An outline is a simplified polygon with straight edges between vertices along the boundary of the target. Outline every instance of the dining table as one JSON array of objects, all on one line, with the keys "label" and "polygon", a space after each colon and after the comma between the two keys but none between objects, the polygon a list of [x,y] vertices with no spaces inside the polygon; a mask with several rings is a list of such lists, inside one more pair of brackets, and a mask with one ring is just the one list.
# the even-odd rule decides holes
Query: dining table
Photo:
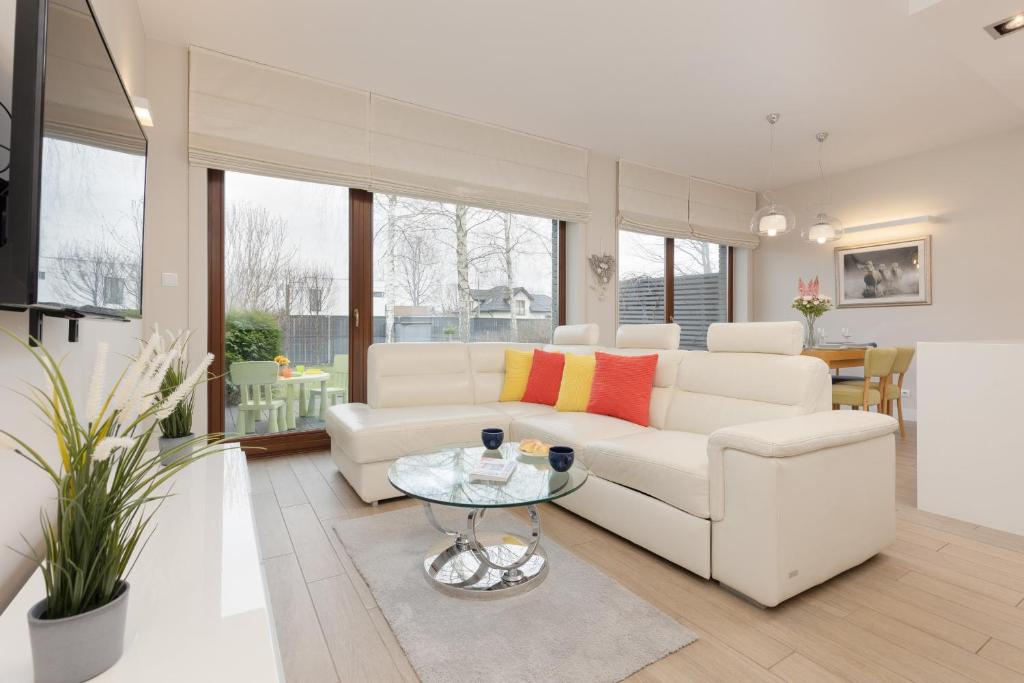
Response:
[{"label": "dining table", "polygon": [[867,349],[865,345],[855,347],[819,347],[807,348],[802,351],[802,355],[816,357],[824,361],[830,369],[836,371],[847,368],[863,366]]},{"label": "dining table", "polygon": [[[296,429],[297,416],[312,417],[312,402],[309,396],[309,385],[320,384],[320,397],[321,397],[318,416],[320,421],[324,421],[326,412],[326,389],[330,374],[326,372],[312,373],[306,372],[302,374],[293,373],[291,377],[279,377],[277,382],[285,388],[286,425],[288,429]],[[298,416],[295,412],[296,404],[298,404]]]}]

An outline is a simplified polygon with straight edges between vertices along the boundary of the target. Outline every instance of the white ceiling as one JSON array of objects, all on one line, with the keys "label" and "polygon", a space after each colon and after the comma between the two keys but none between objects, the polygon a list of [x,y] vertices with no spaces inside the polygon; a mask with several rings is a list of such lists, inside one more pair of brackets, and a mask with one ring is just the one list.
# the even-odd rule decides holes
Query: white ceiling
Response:
[{"label": "white ceiling", "polygon": [[831,131],[826,161],[829,172],[862,166],[1024,124],[1024,32],[994,42],[981,27],[1024,8],[1024,0],[328,0],[138,0],[148,36],[162,40],[197,45],[458,114],[582,146],[611,155],[749,188],[764,188],[767,163],[767,112],[783,113],[778,127],[776,187],[815,176],[816,131]]}]

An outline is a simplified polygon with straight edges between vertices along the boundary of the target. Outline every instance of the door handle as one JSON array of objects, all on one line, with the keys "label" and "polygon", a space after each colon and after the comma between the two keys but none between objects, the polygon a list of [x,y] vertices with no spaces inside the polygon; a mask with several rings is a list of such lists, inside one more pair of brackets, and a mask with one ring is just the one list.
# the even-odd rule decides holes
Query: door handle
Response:
[{"label": "door handle", "polygon": [[354,312],[354,319],[355,327],[358,328],[359,326],[359,309],[355,307]]}]

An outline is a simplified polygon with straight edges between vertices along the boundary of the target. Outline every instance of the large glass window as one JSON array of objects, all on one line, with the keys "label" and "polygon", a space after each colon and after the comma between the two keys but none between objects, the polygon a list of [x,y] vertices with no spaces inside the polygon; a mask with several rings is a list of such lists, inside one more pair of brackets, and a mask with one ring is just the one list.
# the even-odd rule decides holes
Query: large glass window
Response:
[{"label": "large glass window", "polygon": [[387,195],[374,195],[374,342],[436,341],[486,341],[549,342],[557,319],[557,222],[548,219],[453,204]]},{"label": "large glass window", "polygon": [[680,325],[680,349],[706,349],[707,328],[713,323],[728,321],[729,282],[728,265],[728,247],[705,241],[688,239],[673,239],[619,230],[619,263],[618,304],[620,324],[674,322]]},{"label": "large glass window", "polygon": [[619,324],[665,323],[665,239],[657,236],[619,230],[619,272],[618,295]]},{"label": "large glass window", "polygon": [[348,399],[349,299],[348,189],[334,186],[229,172],[225,174],[224,203],[225,364],[227,375],[225,431],[241,435],[322,429],[325,408]]},{"label": "large glass window", "polygon": [[707,349],[707,329],[713,322],[728,322],[728,247],[700,240],[673,239],[673,268],[674,272],[673,293],[673,319],[681,328],[680,349]]}]

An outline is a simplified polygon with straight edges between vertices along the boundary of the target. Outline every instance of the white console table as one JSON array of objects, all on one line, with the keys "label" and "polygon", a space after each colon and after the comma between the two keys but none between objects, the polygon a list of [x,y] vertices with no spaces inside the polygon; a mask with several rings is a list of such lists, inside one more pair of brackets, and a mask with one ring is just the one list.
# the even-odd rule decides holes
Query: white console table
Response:
[{"label": "white console table", "polygon": [[917,401],[918,444],[917,451],[918,507],[923,510],[1018,534],[1024,534],[1024,450],[1021,439],[1022,408],[1021,389],[1024,384],[1024,341],[924,342],[918,344]]},{"label": "white console table", "polygon": [[[278,683],[284,679],[260,562],[250,501],[248,473],[244,453],[235,445],[183,469],[173,484],[174,495],[166,500],[156,516],[157,529],[129,578],[131,589],[124,655],[116,665],[93,680],[99,682],[244,681],[248,683]],[[37,570],[0,617],[0,680],[9,683],[32,682],[33,673],[26,615],[30,606],[44,596],[43,580]]]}]

